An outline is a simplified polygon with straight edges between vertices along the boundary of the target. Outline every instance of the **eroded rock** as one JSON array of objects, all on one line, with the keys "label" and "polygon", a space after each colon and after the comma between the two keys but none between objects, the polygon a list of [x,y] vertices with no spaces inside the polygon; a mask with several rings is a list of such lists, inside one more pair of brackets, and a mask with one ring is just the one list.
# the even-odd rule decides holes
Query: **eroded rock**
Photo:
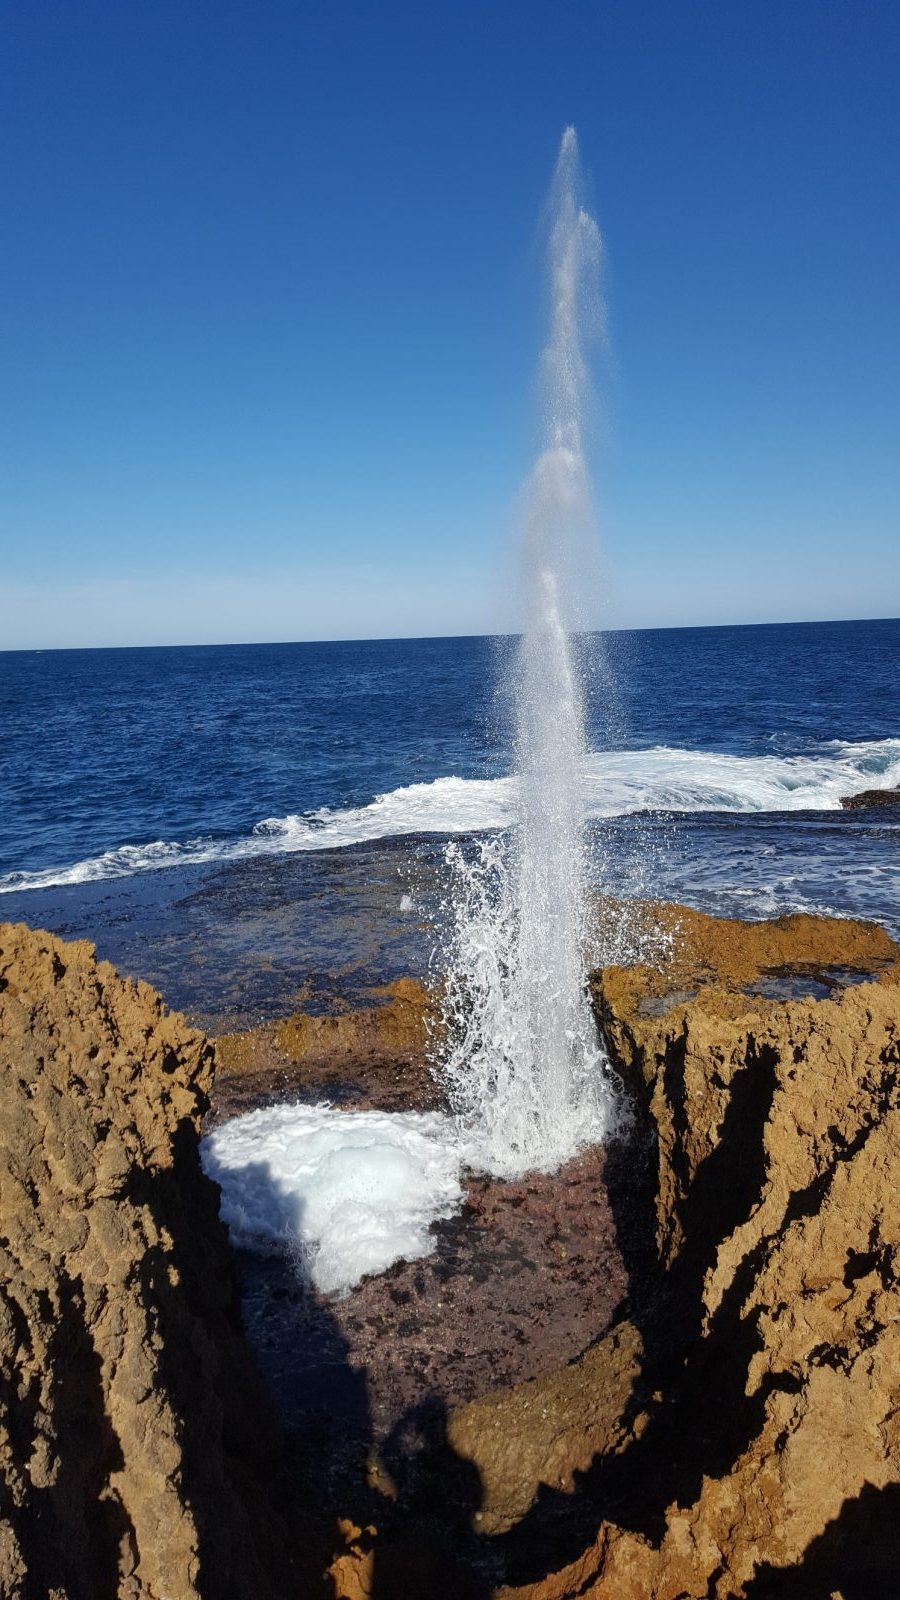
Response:
[{"label": "eroded rock", "polygon": [[218,1037],[215,1100],[211,1120],[220,1121],[276,1099],[323,1099],[347,1109],[422,1110],[442,1106],[442,1097],[426,1059],[428,1041],[439,1023],[434,997],[416,980],[404,977],[373,992],[371,1007],[315,1013],[300,1011],[273,1023]]},{"label": "eroded rock", "polygon": [[[745,927],[679,912],[670,960],[660,969],[610,969],[596,977],[594,998],[623,1070],[637,1088],[649,1143],[648,1220],[656,1233],[656,1262],[635,1259],[631,1319],[643,1342],[643,1361],[619,1424],[630,1436],[598,1452],[565,1498],[542,1487],[525,1517],[502,1540],[508,1594],[553,1600],[589,1594],[599,1600],[756,1600],[900,1593],[900,1291],[900,954],[879,928],[804,917]],[[754,990],[761,976],[791,973],[813,981],[839,968],[827,999],[775,1001]],[[617,1333],[596,1346],[590,1358],[605,1371],[603,1353]]]},{"label": "eroded rock", "polygon": [[146,985],[124,981],[83,942],[68,945],[48,934],[9,924],[0,926],[0,1458],[0,1593],[9,1600],[103,1600],[128,1595],[154,1600],[287,1595],[283,1534],[269,1503],[270,1466],[277,1453],[277,1433],[241,1332],[233,1273],[214,1186],[201,1174],[196,1140],[212,1076],[214,1049]]},{"label": "eroded rock", "polygon": [[[21,928],[0,930],[0,1023],[4,1050],[0,1136],[0,1200],[4,1287],[0,1297],[0,1593],[22,1600],[306,1596],[326,1567],[333,1596],[639,1600],[856,1600],[900,1593],[900,950],[873,925],[808,917],[763,924],[721,923],[675,907],[651,910],[666,958],[651,968],[609,968],[594,977],[595,1003],[637,1107],[631,1140],[606,1152],[603,1169],[629,1274],[629,1294],[614,1323],[575,1361],[455,1410],[416,1418],[345,1506],[321,1500],[321,1545],[307,1575],[290,1574],[270,1471],[277,1437],[237,1321],[233,1277],[213,1187],[201,1175],[195,1146],[212,1073],[212,1049],[145,986],[125,983],[89,949]],[[345,1031],[355,1060],[390,1052],[392,1041]],[[287,1044],[310,1062],[319,1044],[305,1037]],[[319,1467],[311,1457],[304,1467],[311,1490]]]}]

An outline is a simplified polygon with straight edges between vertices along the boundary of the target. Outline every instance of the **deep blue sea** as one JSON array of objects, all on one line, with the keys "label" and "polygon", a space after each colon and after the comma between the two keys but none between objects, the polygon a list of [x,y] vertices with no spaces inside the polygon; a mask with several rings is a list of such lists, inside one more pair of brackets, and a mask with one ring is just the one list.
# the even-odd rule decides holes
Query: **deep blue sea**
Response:
[{"label": "deep blue sea", "polygon": [[[200,1016],[259,1015],[283,1008],[325,980],[372,982],[423,960],[429,936],[415,916],[416,884],[437,876],[445,837],[501,826],[514,814],[508,685],[515,641],[455,638],[377,642],[0,653],[0,914],[95,939],[102,954],[162,985],[168,999]],[[582,639],[591,751],[585,781],[599,884],[620,893],[670,895],[707,908],[751,917],[808,907],[876,917],[896,929],[900,923],[900,811],[841,811],[840,798],[862,789],[900,785],[900,620],[645,631]]]}]

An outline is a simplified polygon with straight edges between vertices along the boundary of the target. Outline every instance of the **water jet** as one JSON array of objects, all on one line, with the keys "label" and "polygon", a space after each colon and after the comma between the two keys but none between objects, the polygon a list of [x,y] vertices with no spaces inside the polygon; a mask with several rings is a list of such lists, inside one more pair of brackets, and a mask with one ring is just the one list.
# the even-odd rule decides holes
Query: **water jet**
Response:
[{"label": "water jet", "polygon": [[523,536],[524,625],[515,668],[517,813],[510,829],[478,846],[474,855],[454,841],[448,848],[450,926],[442,1037],[434,1057],[473,1163],[501,1176],[517,1176],[531,1169],[552,1170],[586,1145],[604,1139],[615,1123],[615,1095],[607,1060],[589,1004],[585,960],[587,904],[584,705],[572,641],[578,620],[579,556],[595,539],[595,516],[583,434],[591,386],[584,351],[586,333],[599,318],[600,230],[581,204],[576,131],[569,126],[563,134],[552,190],[550,237],[550,332],[541,362],[542,439],[524,497]]}]

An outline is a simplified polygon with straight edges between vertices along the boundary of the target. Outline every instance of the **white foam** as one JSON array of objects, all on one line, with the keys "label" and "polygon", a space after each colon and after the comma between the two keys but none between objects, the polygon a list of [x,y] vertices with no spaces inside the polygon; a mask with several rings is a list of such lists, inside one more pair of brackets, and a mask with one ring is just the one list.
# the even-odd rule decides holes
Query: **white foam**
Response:
[{"label": "white foam", "polygon": [[[587,814],[596,819],[648,810],[686,813],[708,811],[754,812],[839,809],[841,798],[864,788],[889,789],[900,785],[900,738],[852,743],[837,741],[822,745],[820,754],[797,756],[743,756],[669,747],[593,753],[587,757],[584,777]],[[15,871],[0,877],[0,894],[111,879],[169,867],[339,847],[403,835],[473,833],[509,827],[516,817],[516,780],[510,777],[490,780],[448,777],[393,789],[361,807],[320,810],[261,820],[249,835],[229,841],[200,837],[182,843],[161,841],[125,846],[64,866],[31,872]]]},{"label": "white foam", "polygon": [[900,784],[900,738],[852,743],[836,741],[822,747],[822,754],[790,756],[768,755],[751,757],[661,746],[646,750],[594,754],[589,757],[586,778],[589,814],[595,818],[647,810],[687,813],[724,811],[761,812],[840,809],[841,799],[863,788],[888,789]]},{"label": "white foam", "polygon": [[437,1114],[336,1111],[327,1105],[282,1105],[260,1109],[222,1124],[201,1142],[203,1170],[222,1187],[221,1211],[234,1244],[263,1252],[294,1254],[316,1287],[327,1292],[347,1290],[368,1274],[382,1272],[397,1259],[420,1259],[432,1251],[431,1223],[458,1210],[464,1196],[459,1179],[463,1156],[452,1121]]}]

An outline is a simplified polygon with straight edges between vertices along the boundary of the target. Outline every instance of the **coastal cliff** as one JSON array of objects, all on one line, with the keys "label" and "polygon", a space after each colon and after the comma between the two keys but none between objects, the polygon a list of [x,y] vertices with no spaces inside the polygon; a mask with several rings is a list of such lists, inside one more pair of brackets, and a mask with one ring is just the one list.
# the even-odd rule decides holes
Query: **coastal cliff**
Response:
[{"label": "coastal cliff", "polygon": [[284,1559],[280,1529],[268,1502],[277,1433],[241,1331],[232,1264],[215,1188],[201,1173],[196,1142],[213,1074],[214,1049],[146,985],[123,980],[84,943],[68,943],[22,926],[0,925],[0,1511],[0,1593],[8,1600],[108,1600],[114,1596],[172,1600],[287,1595],[275,1576]]},{"label": "coastal cliff", "polygon": [[279,1463],[278,1432],[241,1330],[231,1252],[196,1151],[213,1078],[213,1047],[145,985],[124,981],[88,947],[9,925],[0,928],[0,1233],[0,1594],[14,1600],[195,1600],[298,1600],[317,1591],[316,1572],[334,1600],[519,1597],[527,1600],[824,1600],[896,1594],[900,1579],[900,949],[875,925],[801,916],[759,925],[717,921],[677,907],[648,908],[666,956],[653,966],[607,967],[591,979],[595,1008],[634,1111],[629,1137],[609,1150],[603,1172],[629,1285],[614,1322],[573,1362],[448,1412],[433,1453],[372,1462],[372,1477],[345,1506],[318,1486],[314,1438],[304,1446],[302,1483],[322,1490],[314,1558],[298,1561],[303,1507]]},{"label": "coastal cliff", "polygon": [[460,1455],[479,1465],[484,1489],[481,1518],[508,1579],[503,1595],[558,1600],[590,1595],[599,1600],[752,1600],[894,1594],[900,1591],[900,969],[897,947],[877,927],[800,916],[768,924],[723,923],[675,908],[658,908],[672,935],[669,958],[660,967],[609,968],[593,978],[595,1004],[620,1070],[637,1098],[637,1128],[623,1159],[617,1194],[633,1287],[619,1324],[559,1379],[509,1392],[456,1415],[448,1433]]}]

